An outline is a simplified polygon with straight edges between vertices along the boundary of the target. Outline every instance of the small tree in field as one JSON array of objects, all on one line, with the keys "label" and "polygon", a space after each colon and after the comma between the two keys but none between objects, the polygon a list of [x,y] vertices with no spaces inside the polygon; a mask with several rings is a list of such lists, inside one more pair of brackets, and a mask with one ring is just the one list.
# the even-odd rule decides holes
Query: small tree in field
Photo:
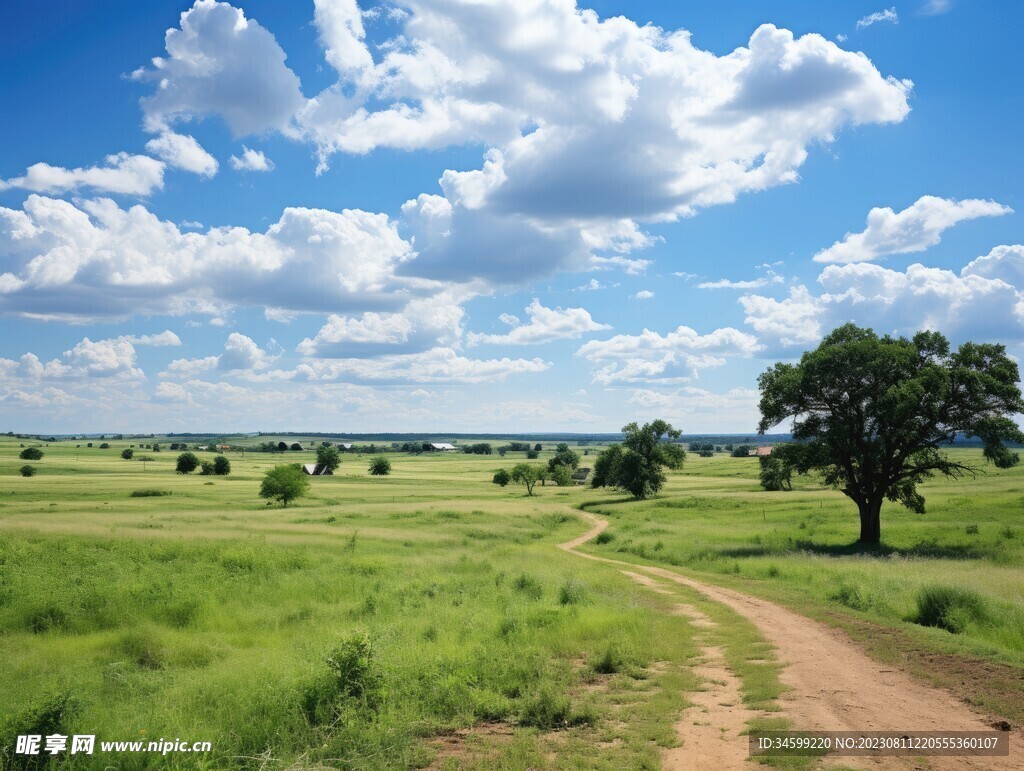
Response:
[{"label": "small tree in field", "polygon": [[541,478],[545,476],[546,469],[537,465],[522,463],[513,467],[510,476],[512,482],[525,485],[529,495],[533,496],[533,490],[536,484]]},{"label": "small tree in field", "polygon": [[505,469],[499,469],[494,475],[491,482],[498,485],[501,487],[507,486],[511,481],[511,474]]},{"label": "small tree in field", "polygon": [[18,458],[25,460],[39,460],[43,458],[43,451],[35,447],[29,447],[21,451]]},{"label": "small tree in field", "polygon": [[19,470],[20,474],[24,477],[30,477],[35,475],[36,471],[35,467],[28,464],[24,464]]},{"label": "small tree in field", "polygon": [[220,455],[214,459],[214,474],[219,475],[228,475],[231,471],[231,464],[228,458],[222,455]]},{"label": "small tree in field", "polygon": [[568,466],[564,465],[556,465],[553,470],[549,470],[549,477],[558,487],[569,486],[573,485],[572,472]]},{"label": "small tree in field", "polygon": [[622,428],[625,438],[621,446],[615,445],[601,454],[595,464],[595,473],[591,483],[593,487],[612,486],[625,490],[638,499],[645,499],[658,492],[667,478],[662,468],[679,469],[685,460],[685,452],[680,445],[663,441],[664,438],[677,439],[681,433],[662,419],[640,426],[634,422]]},{"label": "small tree in field", "polygon": [[200,474],[206,476],[214,474],[214,464],[207,460],[201,460],[200,463]]},{"label": "small tree in field", "polygon": [[266,472],[261,484],[259,495],[264,498],[278,500],[286,507],[289,502],[308,493],[310,486],[309,480],[298,464],[287,464],[276,466]]},{"label": "small tree in field", "polygon": [[916,512],[923,513],[925,501],[916,486],[936,473],[955,478],[978,470],[951,459],[939,449],[959,436],[978,437],[984,445],[984,457],[1001,469],[1017,465],[1020,456],[1007,448],[1006,442],[1024,443],[1024,434],[1011,417],[1024,411],[1017,364],[1007,355],[1003,345],[964,343],[953,353],[946,338],[937,332],[920,332],[910,339],[878,335],[849,323],[831,332],[815,350],[804,353],[798,364],[777,364],[760,376],[760,433],[791,419],[794,444],[778,459],[798,474],[819,471],[825,483],[842,491],[858,506],[861,544],[880,543],[880,511],[884,500],[899,503]]},{"label": "small tree in field", "polygon": [[121,451],[121,457],[126,460],[131,460],[134,455],[134,450],[130,448],[127,448]]},{"label": "small tree in field", "polygon": [[339,467],[341,463],[340,454],[337,448],[329,444],[318,446],[316,453],[316,461],[318,465],[324,465],[333,472]]},{"label": "small tree in field", "polygon": [[569,448],[568,444],[561,443],[557,445],[554,457],[550,458],[548,462],[548,468],[550,472],[554,473],[557,467],[563,466],[569,469],[570,473],[579,466],[580,459],[579,454]]},{"label": "small tree in field", "polygon": [[188,474],[195,470],[199,467],[200,463],[198,457],[191,452],[186,452],[179,455],[176,462],[176,472],[180,474]]},{"label": "small tree in field", "polygon": [[790,445],[779,444],[775,446],[771,454],[759,457],[760,473],[760,483],[765,491],[792,491],[792,484],[793,462],[790,458]]},{"label": "small tree in field", "polygon": [[386,457],[378,456],[372,459],[369,466],[369,474],[377,476],[385,476],[391,474],[391,463]]}]

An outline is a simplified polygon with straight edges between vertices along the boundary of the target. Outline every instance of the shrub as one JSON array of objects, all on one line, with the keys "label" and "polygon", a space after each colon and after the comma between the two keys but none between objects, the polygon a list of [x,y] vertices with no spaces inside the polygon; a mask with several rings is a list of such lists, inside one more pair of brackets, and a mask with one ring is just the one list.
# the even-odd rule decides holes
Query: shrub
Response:
[{"label": "shrub", "polygon": [[369,466],[369,474],[377,476],[385,476],[391,474],[391,463],[385,456],[377,456],[372,459]]},{"label": "shrub", "polygon": [[214,473],[217,475],[228,475],[231,471],[231,464],[228,458],[220,454],[214,461],[213,465],[214,467]]},{"label": "shrub", "polygon": [[867,609],[870,605],[870,599],[862,593],[859,586],[845,583],[839,586],[837,590],[828,595],[828,599],[852,609],[862,611]]},{"label": "shrub", "polygon": [[610,646],[605,649],[604,653],[591,664],[593,671],[599,674],[614,674],[618,672],[622,669],[624,663],[622,658],[613,647]]},{"label": "shrub", "polygon": [[499,469],[494,475],[492,481],[493,483],[503,487],[507,486],[511,480],[511,474],[505,469]]},{"label": "shrub", "polygon": [[79,710],[80,706],[78,700],[67,691],[47,696],[20,714],[8,717],[0,730],[0,768],[37,768],[45,765],[46,756],[28,756],[15,754],[17,737],[28,735],[45,736],[57,734],[69,735],[69,724]]},{"label": "shrub", "polygon": [[601,545],[609,543],[614,539],[614,535],[610,532],[608,530],[604,530],[598,534],[595,540],[597,544]]},{"label": "shrub", "polygon": [[18,457],[23,460],[42,460],[44,453],[38,448],[32,446],[21,451]]},{"label": "shrub", "polygon": [[213,475],[215,471],[214,463],[205,459],[200,462],[200,475]]},{"label": "shrub", "polygon": [[983,622],[988,615],[984,599],[977,593],[967,588],[934,585],[924,587],[919,592],[917,598],[917,615],[913,620],[920,625],[941,628],[956,634],[963,632],[970,624]]},{"label": "shrub", "polygon": [[327,658],[328,673],[320,677],[303,692],[300,706],[311,724],[320,725],[332,722],[347,708],[361,708],[373,711],[379,709],[385,695],[383,678],[370,639],[364,635],[353,635],[342,642]]},{"label": "shrub", "polygon": [[186,452],[179,455],[176,462],[176,472],[180,474],[186,474],[190,473],[200,466],[199,458],[191,452]]},{"label": "shrub", "polygon": [[513,585],[516,591],[524,594],[531,599],[540,599],[543,594],[543,589],[541,584],[536,578],[525,573],[521,573],[515,580]]},{"label": "shrub", "polygon": [[28,464],[24,464],[26,465],[21,466],[19,470],[21,476],[26,477],[30,477],[35,475],[36,471],[35,467]]},{"label": "shrub", "polygon": [[579,580],[574,578],[568,578],[561,586],[559,590],[559,603],[563,605],[577,604],[583,601],[585,596],[586,588],[585,584]]},{"label": "shrub", "polygon": [[105,442],[99,445],[100,450],[101,449],[108,449],[110,448],[110,444]]},{"label": "shrub", "polygon": [[131,460],[134,454],[134,450],[130,448],[125,448],[121,453],[121,457],[126,460]]},{"label": "shrub", "polygon": [[170,491],[155,489],[141,489],[132,491],[130,497],[140,498],[149,497],[169,496],[173,493]]}]

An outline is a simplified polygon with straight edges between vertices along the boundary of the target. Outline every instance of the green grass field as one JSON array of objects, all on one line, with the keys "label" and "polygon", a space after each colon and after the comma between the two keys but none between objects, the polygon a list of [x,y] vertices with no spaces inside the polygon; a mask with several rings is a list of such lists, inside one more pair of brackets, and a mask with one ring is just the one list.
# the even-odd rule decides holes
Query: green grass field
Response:
[{"label": "green grass field", "polygon": [[[21,440],[0,438],[0,716],[0,764],[17,768],[12,737],[26,733],[96,734],[97,740],[180,739],[213,743],[208,756],[63,755],[67,768],[219,767],[657,768],[661,749],[676,743],[673,724],[700,682],[691,671],[699,633],[665,599],[634,584],[614,567],[565,554],[554,546],[585,531],[578,506],[610,518],[609,538],[583,548],[618,559],[667,565],[776,600],[851,631],[875,654],[954,688],[958,672],[988,672],[967,694],[979,704],[1024,718],[1024,570],[1024,470],[993,470],[973,481],[927,485],[929,513],[920,517],[888,506],[883,511],[884,549],[867,555],[849,548],[857,533],[855,510],[842,496],[803,479],[794,493],[760,493],[755,459],[690,457],[659,498],[638,504],[612,491],[538,486],[536,496],[490,484],[493,471],[523,458],[461,455],[392,455],[393,476],[375,479],[367,474],[368,457],[346,454],[336,477],[313,478],[311,494],[285,509],[257,497],[261,474],[279,462],[312,461],[313,453],[231,455],[230,477],[174,474],[175,452],[136,451],[156,459],[144,464],[119,457],[128,440],[104,450],[75,441],[44,446],[36,477],[19,476]],[[771,711],[779,689],[770,655],[753,627],[724,608],[715,607],[721,644],[743,680],[745,701]],[[978,606],[953,603],[955,632],[916,623],[918,598],[929,585],[968,590]],[[140,490],[160,490],[167,495],[132,497]]]}]

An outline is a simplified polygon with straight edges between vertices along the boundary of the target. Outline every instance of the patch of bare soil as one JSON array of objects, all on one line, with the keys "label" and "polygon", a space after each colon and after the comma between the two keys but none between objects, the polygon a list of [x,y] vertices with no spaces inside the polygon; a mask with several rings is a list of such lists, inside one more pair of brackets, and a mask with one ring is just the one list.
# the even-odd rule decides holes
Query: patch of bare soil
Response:
[{"label": "patch of bare soil", "polygon": [[482,724],[466,729],[462,729],[433,739],[428,745],[436,750],[436,755],[428,768],[435,769],[472,767],[486,768],[488,761],[496,756],[499,748],[513,739],[514,729],[511,724],[499,722]]},{"label": "patch of bare soil", "polygon": [[[780,678],[791,689],[779,702],[796,729],[811,730],[973,731],[990,730],[998,716],[980,716],[950,692],[925,684],[902,671],[871,659],[846,633],[807,618],[771,602],[697,580],[660,568],[642,566],[575,552],[576,548],[602,531],[606,523],[590,514],[583,514],[592,524],[590,532],[560,547],[577,555],[619,565],[683,585],[727,606],[755,624],[765,638],[774,645],[783,668]],[[1012,732],[1010,757],[933,757],[835,758],[852,767],[960,769],[1021,769],[1024,765],[1019,749],[1024,735],[1019,728]]]}]

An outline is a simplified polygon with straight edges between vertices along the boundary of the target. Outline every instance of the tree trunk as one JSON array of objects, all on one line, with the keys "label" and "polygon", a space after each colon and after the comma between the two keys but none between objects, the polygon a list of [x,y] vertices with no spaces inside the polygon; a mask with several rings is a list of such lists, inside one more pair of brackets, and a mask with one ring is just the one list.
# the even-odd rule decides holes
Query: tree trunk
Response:
[{"label": "tree trunk", "polygon": [[876,545],[880,543],[880,517],[881,501],[859,501],[858,506],[861,526],[859,542],[863,544],[872,545]]}]

